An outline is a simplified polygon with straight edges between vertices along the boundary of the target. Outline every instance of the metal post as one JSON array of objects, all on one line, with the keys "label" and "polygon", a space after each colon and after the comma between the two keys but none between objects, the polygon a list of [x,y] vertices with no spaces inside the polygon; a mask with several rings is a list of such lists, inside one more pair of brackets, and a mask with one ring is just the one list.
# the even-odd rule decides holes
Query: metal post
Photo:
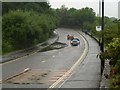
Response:
[{"label": "metal post", "polygon": [[104,52],[104,31],[103,33],[104,29],[104,0],[102,0],[102,38],[101,47],[101,51]]},{"label": "metal post", "polygon": [[[102,36],[101,40],[102,38],[101,42],[102,40],[101,45],[101,51],[104,52],[104,0],[102,0]],[[104,68],[104,64],[105,62],[104,57],[102,61],[101,59],[101,75],[102,75]]]},{"label": "metal post", "polygon": [[118,19],[118,32],[120,36],[120,29],[119,22],[120,24],[120,19]]},{"label": "metal post", "polygon": [[101,0],[99,0],[99,26],[102,24],[100,22],[102,21],[100,20],[101,14]]},{"label": "metal post", "polygon": [[[99,21],[99,26],[101,26],[101,0],[99,0],[99,20],[98,23]],[[101,37],[99,33],[99,47],[101,44]]]}]

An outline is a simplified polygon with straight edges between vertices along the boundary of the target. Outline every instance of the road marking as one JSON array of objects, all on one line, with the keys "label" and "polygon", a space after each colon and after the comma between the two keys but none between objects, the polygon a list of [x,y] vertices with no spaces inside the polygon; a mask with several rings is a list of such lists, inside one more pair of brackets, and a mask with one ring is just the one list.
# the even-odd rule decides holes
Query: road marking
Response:
[{"label": "road marking", "polygon": [[23,72],[26,72],[30,70],[30,68],[26,68],[26,70],[25,68]]},{"label": "road marking", "polygon": [[[69,75],[70,75],[73,70],[83,61],[86,56],[88,52],[88,45],[87,40],[83,37],[85,36],[80,35],[84,41],[85,45],[85,49],[84,49],[83,53],[78,60],[66,73],[54,83],[46,90],[52,90],[50,89],[54,88],[62,81]],[[61,83],[64,84],[66,82]]]},{"label": "road marking", "polygon": [[0,81],[6,82],[5,81],[15,78],[13,77],[16,77],[25,73],[31,70],[30,68],[25,68],[24,70],[12,76],[6,78],[6,79]]},{"label": "road marking", "polygon": [[45,61],[42,61],[43,64]]},{"label": "road marking", "polygon": [[1,78],[0,83],[1,84],[3,82]]},{"label": "road marking", "polygon": [[54,58],[56,56],[51,56]]}]

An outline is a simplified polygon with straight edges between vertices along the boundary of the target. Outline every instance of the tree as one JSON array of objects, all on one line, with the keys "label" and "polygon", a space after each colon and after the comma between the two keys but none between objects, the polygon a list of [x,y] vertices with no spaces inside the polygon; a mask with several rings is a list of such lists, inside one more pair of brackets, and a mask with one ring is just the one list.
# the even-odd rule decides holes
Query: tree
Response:
[{"label": "tree", "polygon": [[68,8],[64,6],[66,5],[62,5],[61,8],[56,10],[57,13],[60,19],[60,25],[70,27],[70,26],[77,27],[81,27],[83,29],[86,25],[87,23],[87,25],[91,23],[94,23],[96,18],[95,17],[95,13],[94,13],[92,8],[88,8],[88,7],[77,10],[78,9],[72,8],[68,9]]},{"label": "tree", "polygon": [[3,18],[2,19],[3,23],[2,21],[3,35],[3,52],[7,52],[15,50],[20,49],[26,48],[38,43],[42,42],[46,40],[52,35],[53,31],[56,27],[57,23],[56,17],[50,16],[52,15],[43,14],[39,15],[39,14],[35,12],[33,14],[33,11],[26,11],[18,10],[16,11],[9,11],[8,13],[4,14]]},{"label": "tree", "polygon": [[20,9],[21,10],[25,10],[30,11],[30,10],[41,13],[45,13],[50,9],[50,5],[46,2],[2,2],[2,8],[3,14],[8,13],[10,9],[11,10],[16,10]]}]

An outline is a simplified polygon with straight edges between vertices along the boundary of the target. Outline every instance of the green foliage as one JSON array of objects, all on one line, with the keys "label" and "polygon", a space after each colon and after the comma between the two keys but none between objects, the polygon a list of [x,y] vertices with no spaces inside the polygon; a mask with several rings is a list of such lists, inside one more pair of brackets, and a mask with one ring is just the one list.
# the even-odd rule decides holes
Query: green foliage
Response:
[{"label": "green foliage", "polygon": [[119,37],[118,28],[117,24],[113,24],[115,23],[112,24],[109,26],[105,28],[104,33],[105,43],[106,45],[110,43],[111,42],[113,38],[118,38]]},{"label": "green foliage", "polygon": [[90,28],[86,27],[86,22],[88,26],[88,24],[92,25],[89,23],[94,23],[95,19],[95,13],[94,13],[92,8],[87,8],[89,7],[83,8],[78,10],[74,8],[71,8],[69,9],[64,6],[66,5],[62,5],[61,8],[56,10],[57,14],[60,19],[60,25],[62,26],[66,26],[70,27],[71,26],[75,27],[79,27],[87,29],[88,29]]},{"label": "green foliage", "polygon": [[38,13],[31,11],[26,11],[19,10],[15,11],[10,11],[6,14],[4,14],[2,21],[3,21],[2,25],[3,31],[3,52],[8,52],[10,51],[24,48],[29,47],[37,43],[42,42],[49,38],[52,35],[53,31],[56,27],[56,22],[57,22],[56,18],[50,15],[44,14],[39,15]]},{"label": "green foliage", "polygon": [[114,89],[112,88],[114,88],[118,90],[120,89],[120,75],[118,74],[113,77],[112,78],[111,80],[110,78],[110,88]]},{"label": "green foliage", "polygon": [[2,21],[3,21],[2,25],[3,37],[3,41],[2,45],[3,49],[3,53],[9,52],[12,51],[29,47],[34,45],[35,44],[42,42],[46,40],[53,34],[53,30],[57,27],[59,21],[58,21],[56,13],[55,12],[54,14],[55,10],[51,9],[49,4],[46,2],[3,2],[2,5],[2,11],[3,17]]},{"label": "green foliage", "polygon": [[110,44],[108,44],[108,49],[107,50],[109,59],[114,61],[116,65],[117,60],[120,59],[120,38],[114,38]]},{"label": "green foliage", "polygon": [[112,42],[108,44],[108,47],[107,47],[105,52],[101,54],[104,54],[102,55],[104,58],[105,59],[109,59],[110,61],[111,68],[109,69],[111,69],[110,76],[111,77],[110,80],[110,88],[120,88],[120,38],[115,38],[111,41]]},{"label": "green foliage", "polygon": [[116,69],[118,74],[120,75],[120,59],[118,60],[117,61],[117,62],[115,66]]},{"label": "green foliage", "polygon": [[9,12],[9,10],[20,10],[18,9],[22,10],[26,11],[24,10],[29,11],[33,11],[41,13],[45,13],[46,12],[47,14],[47,10],[48,11],[50,7],[48,3],[46,2],[2,2],[2,13],[4,14]]}]

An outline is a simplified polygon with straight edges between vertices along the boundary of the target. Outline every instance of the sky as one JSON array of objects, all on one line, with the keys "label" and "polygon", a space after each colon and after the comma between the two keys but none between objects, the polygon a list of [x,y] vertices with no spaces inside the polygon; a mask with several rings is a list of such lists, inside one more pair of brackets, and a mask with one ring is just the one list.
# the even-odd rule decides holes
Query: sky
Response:
[{"label": "sky", "polygon": [[[57,9],[55,8],[59,8],[62,6],[60,5],[64,5],[69,8],[75,7],[73,8],[80,9],[85,7],[89,7],[93,9],[94,11],[95,13],[96,11],[96,16],[99,12],[99,1],[103,1],[101,0],[49,0],[49,2],[51,6],[51,7]],[[111,17],[115,17],[118,18],[118,3],[120,0],[104,0],[105,4],[104,2],[105,5],[104,6],[105,9],[104,10],[105,16]]]}]

